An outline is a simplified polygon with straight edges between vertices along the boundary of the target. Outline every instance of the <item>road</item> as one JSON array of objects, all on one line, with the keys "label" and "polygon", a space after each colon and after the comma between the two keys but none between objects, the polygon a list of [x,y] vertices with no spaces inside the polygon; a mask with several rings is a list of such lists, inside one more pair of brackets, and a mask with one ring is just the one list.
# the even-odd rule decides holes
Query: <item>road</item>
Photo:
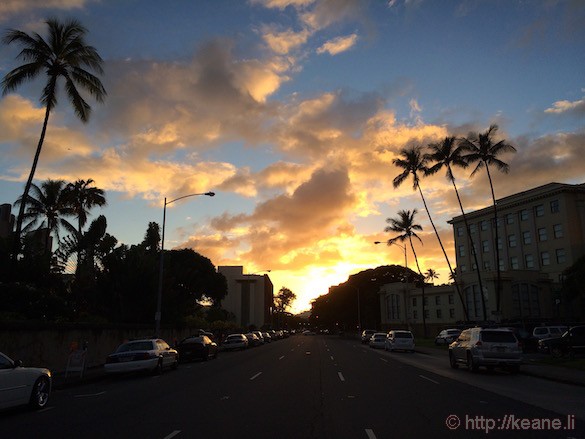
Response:
[{"label": "road", "polygon": [[[130,376],[111,378],[91,384],[55,391],[48,407],[42,411],[12,410],[0,414],[0,437],[21,438],[134,438],[176,439],[199,438],[330,438],[334,439],[500,437],[585,438],[585,388],[554,383],[536,378],[502,372],[472,374],[465,370],[451,370],[446,359],[418,353],[391,353],[370,349],[356,341],[329,336],[295,336],[247,351],[221,353],[217,360],[182,364],[177,371],[169,371],[160,376]],[[562,423],[561,430],[538,430],[553,422]]]}]

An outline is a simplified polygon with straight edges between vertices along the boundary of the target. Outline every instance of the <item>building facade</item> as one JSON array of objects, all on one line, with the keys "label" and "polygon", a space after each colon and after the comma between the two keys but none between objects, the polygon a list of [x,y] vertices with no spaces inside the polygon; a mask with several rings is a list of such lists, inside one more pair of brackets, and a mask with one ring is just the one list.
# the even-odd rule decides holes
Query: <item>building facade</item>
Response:
[{"label": "building facade", "polygon": [[273,285],[268,275],[250,274],[243,274],[243,266],[218,266],[218,272],[224,275],[227,281],[227,294],[221,303],[222,308],[234,314],[236,318],[236,323],[244,328],[253,327],[260,328],[264,326],[272,324],[273,298]]},{"label": "building facade", "polygon": [[[585,184],[574,185],[555,183],[554,182],[497,200],[498,217],[497,240],[493,205],[467,214],[467,227],[462,215],[454,218],[449,222],[453,225],[458,278],[462,287],[471,320],[538,320],[567,318],[574,319],[584,315],[583,304],[566,303],[561,293],[563,272],[585,254]],[[500,311],[497,310],[496,291],[498,264],[500,269]],[[480,291],[474,254],[475,250],[483,287],[483,295]],[[499,251],[499,260],[496,261],[496,245]]]}]

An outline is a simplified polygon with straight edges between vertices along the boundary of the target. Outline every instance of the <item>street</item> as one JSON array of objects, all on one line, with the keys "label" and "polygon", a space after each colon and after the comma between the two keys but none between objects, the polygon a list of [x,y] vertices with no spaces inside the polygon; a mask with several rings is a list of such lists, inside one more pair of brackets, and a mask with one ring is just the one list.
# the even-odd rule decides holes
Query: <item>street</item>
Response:
[{"label": "street", "polygon": [[237,352],[222,352],[217,360],[181,364],[177,371],[168,371],[160,376],[127,376],[110,378],[94,383],[55,391],[46,409],[36,412],[21,409],[0,413],[1,437],[20,438],[154,438],[158,439],[209,438],[402,438],[511,437],[574,438],[585,437],[585,388],[556,383],[528,376],[482,371],[474,375],[467,370],[451,370],[447,359],[419,353],[388,352],[371,349],[355,340],[320,335],[316,336],[295,336],[260,347]]}]

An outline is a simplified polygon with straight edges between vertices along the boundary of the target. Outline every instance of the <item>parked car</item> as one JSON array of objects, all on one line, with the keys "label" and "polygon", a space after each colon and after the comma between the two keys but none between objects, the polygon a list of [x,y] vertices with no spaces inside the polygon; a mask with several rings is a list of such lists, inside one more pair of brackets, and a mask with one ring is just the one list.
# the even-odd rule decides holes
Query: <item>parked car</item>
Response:
[{"label": "parked car", "polygon": [[387,334],[385,333],[374,333],[371,337],[369,342],[369,346],[372,348],[377,348],[384,349],[385,347],[385,343]]},{"label": "parked car", "polygon": [[243,334],[239,333],[240,334],[232,334],[228,335],[222,344],[223,349],[227,350],[244,349],[248,348],[248,341],[247,337]]},{"label": "parked car", "polygon": [[258,346],[262,344],[262,342],[258,337],[257,335],[251,332],[249,333],[244,334],[248,341],[248,347],[254,347]]},{"label": "parked car", "polygon": [[369,329],[367,329],[363,331],[361,335],[361,342],[365,344],[368,343],[369,343],[371,337],[378,331]]},{"label": "parked car", "polygon": [[389,351],[400,350],[414,352],[415,346],[414,337],[411,331],[403,330],[391,330],[387,335],[384,348]]},{"label": "parked car", "polygon": [[265,344],[266,342],[266,341],[262,332],[260,331],[252,331],[258,338],[260,340],[261,344]]},{"label": "parked car", "polygon": [[522,361],[522,350],[519,341],[511,330],[502,328],[492,329],[478,327],[464,330],[454,342],[449,347],[449,357],[451,368],[458,368],[459,364],[465,364],[469,370],[473,372],[477,371],[480,366],[484,366],[490,369],[497,367],[504,367],[508,369],[513,373],[518,372]]},{"label": "parked car", "polygon": [[262,332],[262,336],[264,337],[264,341],[267,343],[270,343],[274,340],[268,332]]},{"label": "parked car", "polygon": [[538,339],[533,336],[532,333],[522,328],[513,327],[505,328],[511,330],[515,335],[521,344],[522,350],[525,353],[532,352],[536,352],[538,348]]},{"label": "parked car", "polygon": [[52,382],[52,378],[50,370],[43,368],[23,367],[21,360],[14,361],[6,355],[0,352],[0,409],[3,409],[27,404],[32,408],[39,409],[46,406],[50,397]]},{"label": "parked car", "polygon": [[217,358],[218,354],[218,347],[216,343],[211,340],[208,336],[204,335],[200,336],[194,336],[183,339],[177,346],[177,348],[181,361],[191,361],[197,359],[206,361],[210,358]]},{"label": "parked car", "polygon": [[558,357],[566,355],[572,356],[579,353],[585,353],[585,326],[576,326],[569,328],[562,336],[539,340],[539,346],[538,350],[543,353],[549,353],[554,357]]},{"label": "parked car", "polygon": [[435,345],[447,345],[453,342],[458,337],[462,330],[456,329],[445,329],[440,332],[435,338]]},{"label": "parked car", "polygon": [[168,345],[163,339],[148,339],[134,340],[123,343],[111,354],[107,358],[104,368],[106,373],[112,374],[116,373],[135,372],[143,371],[150,372],[162,373],[163,369],[168,368],[177,369],[179,360],[179,353]]},{"label": "parked car", "polygon": [[538,326],[533,329],[532,335],[536,338],[540,340],[541,339],[557,337],[561,336],[567,331],[568,327],[566,326]]}]

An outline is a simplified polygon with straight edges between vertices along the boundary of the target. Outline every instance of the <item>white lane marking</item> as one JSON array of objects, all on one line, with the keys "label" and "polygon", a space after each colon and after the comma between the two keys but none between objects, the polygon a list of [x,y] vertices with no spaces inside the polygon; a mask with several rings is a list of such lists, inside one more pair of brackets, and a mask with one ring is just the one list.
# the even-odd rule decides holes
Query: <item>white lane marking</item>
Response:
[{"label": "white lane marking", "polygon": [[37,413],[41,413],[52,410],[53,409],[55,408],[53,407],[47,407],[43,409],[37,411]]},{"label": "white lane marking", "polygon": [[283,356],[279,357],[279,360],[282,360],[284,358],[284,354]]},{"label": "white lane marking", "polygon": [[333,362],[334,361],[334,357],[332,356],[330,356],[330,358]]},{"label": "white lane marking", "polygon": [[365,432],[369,439],[376,439],[376,435],[374,433],[372,429],[366,429]]},{"label": "white lane marking", "polygon": [[295,351],[294,347],[292,350],[291,348],[291,352],[294,352]]},{"label": "white lane marking", "polygon": [[345,382],[345,379],[341,372],[338,372],[339,379],[343,382],[344,380]]},{"label": "white lane marking", "polygon": [[106,393],[107,392],[103,391],[98,393],[92,394],[86,394],[74,395],[75,398],[79,398],[90,397],[98,396],[102,395]]},{"label": "white lane marking", "polygon": [[258,373],[251,377],[250,380],[254,380],[255,379],[262,374],[262,372],[258,372]]},{"label": "white lane marking", "polygon": [[380,358],[380,360],[388,363],[388,360],[384,359],[385,358]]},{"label": "white lane marking", "polygon": [[166,435],[164,439],[170,439],[176,436],[182,432],[179,430],[175,430],[177,431],[174,431],[168,435],[167,436]]},{"label": "white lane marking", "polygon": [[423,375],[420,375],[418,376],[426,380],[427,380],[436,384],[438,384],[440,383],[427,377]]}]

